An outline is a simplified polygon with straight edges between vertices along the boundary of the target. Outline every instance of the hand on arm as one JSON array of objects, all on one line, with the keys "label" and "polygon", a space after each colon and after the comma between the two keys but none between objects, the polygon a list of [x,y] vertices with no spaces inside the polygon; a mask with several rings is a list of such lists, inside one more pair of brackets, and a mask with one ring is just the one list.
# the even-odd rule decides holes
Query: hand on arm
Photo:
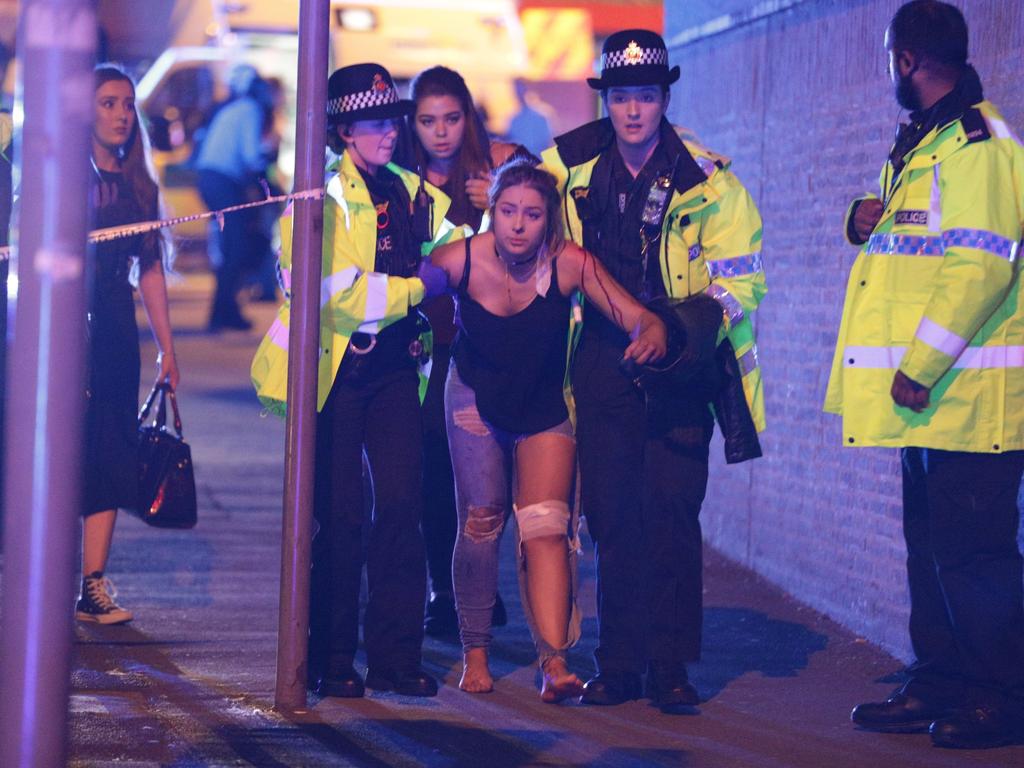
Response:
[{"label": "hand on arm", "polygon": [[417,275],[424,284],[424,301],[443,294],[447,291],[448,285],[448,276],[444,269],[438,266],[434,265],[429,257],[425,257],[421,262],[418,269]]},{"label": "hand on arm", "polygon": [[654,362],[665,356],[667,349],[667,331],[661,319],[645,308],[619,284],[614,279],[595,257],[571,243],[567,243],[562,253],[566,269],[559,268],[559,277],[566,273],[571,282],[569,289],[574,290],[579,289],[607,317],[631,336],[632,341],[624,353],[624,358],[631,359],[640,364]]}]

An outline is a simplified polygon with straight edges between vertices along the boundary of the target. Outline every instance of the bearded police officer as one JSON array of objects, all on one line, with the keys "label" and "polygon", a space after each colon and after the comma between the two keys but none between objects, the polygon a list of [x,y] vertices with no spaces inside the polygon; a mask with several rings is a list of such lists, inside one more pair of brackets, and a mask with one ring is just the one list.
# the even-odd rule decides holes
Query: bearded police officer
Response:
[{"label": "bearded police officer", "polygon": [[968,62],[967,26],[959,9],[935,0],[915,0],[898,9],[884,36],[898,104],[910,111],[910,123],[902,126],[882,174],[882,199],[855,200],[847,219],[847,236],[862,249],[851,271],[825,410],[842,414],[845,445],[901,447],[903,483],[903,521],[911,602],[910,636],[916,659],[907,670],[908,680],[887,701],[855,707],[851,719],[861,728],[890,732],[927,731],[938,747],[994,747],[1020,739],[1024,717],[1024,610],[1017,499],[1024,463],[1024,307],[1017,262],[1024,218],[1024,149],[996,108],[984,99],[979,78]]},{"label": "bearded police officer", "polygon": [[[679,67],[670,68],[663,38],[647,30],[627,30],[610,35],[603,48],[601,76],[587,82],[600,93],[608,116],[557,138],[543,159],[563,190],[567,235],[595,255],[624,287],[642,300],[654,303],[704,295],[714,308],[710,348],[726,352],[755,452],[730,457],[736,461],[758,454],[755,428],[764,426],[761,386],[750,314],[765,292],[761,255],[761,221],[752,199],[729,169],[729,160],[679,135],[665,118],[671,84],[679,78]],[[713,394],[705,384],[671,385],[655,398],[634,385],[634,376],[619,365],[629,336],[597,312],[585,312],[585,322],[573,328],[575,345],[571,376],[576,407],[583,508],[597,551],[600,638],[595,655],[599,672],[585,687],[584,703],[615,704],[642,696],[641,675],[647,670],[647,694],[660,708],[693,707],[700,701],[684,666],[699,657],[702,619],[702,540],[698,515],[706,491]]]}]

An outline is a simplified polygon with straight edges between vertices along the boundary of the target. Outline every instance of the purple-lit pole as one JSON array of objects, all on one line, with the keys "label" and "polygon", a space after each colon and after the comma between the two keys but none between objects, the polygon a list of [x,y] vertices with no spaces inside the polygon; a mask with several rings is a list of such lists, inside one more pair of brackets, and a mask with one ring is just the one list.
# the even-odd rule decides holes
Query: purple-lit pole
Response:
[{"label": "purple-lit pole", "polygon": [[[286,463],[283,524],[279,627],[275,705],[278,710],[294,710],[306,707],[307,661],[314,461],[315,455],[322,233],[323,229],[322,200],[298,200],[294,201],[292,287],[289,335],[289,373],[287,390]],[[330,0],[300,0],[299,21],[295,189],[302,190],[323,186]]]},{"label": "purple-lit pole", "polygon": [[25,119],[16,140],[16,166],[21,172],[21,197],[15,233],[18,284],[7,410],[6,498],[0,678],[0,765],[11,768],[65,765],[66,735],[80,487],[85,329],[85,261],[90,140],[93,109],[93,67],[97,35],[94,0],[22,0],[18,44],[21,60],[18,92]]}]

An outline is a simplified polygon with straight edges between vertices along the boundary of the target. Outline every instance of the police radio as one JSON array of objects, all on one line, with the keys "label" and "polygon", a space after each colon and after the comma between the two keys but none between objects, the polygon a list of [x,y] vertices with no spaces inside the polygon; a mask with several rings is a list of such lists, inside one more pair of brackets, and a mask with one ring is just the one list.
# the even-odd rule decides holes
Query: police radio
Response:
[{"label": "police radio", "polygon": [[427,192],[421,176],[419,187],[412,202],[412,230],[415,241],[420,244],[432,241],[434,232],[433,221],[433,200]]},{"label": "police radio", "polygon": [[642,259],[642,277],[641,300],[648,301],[654,294],[648,276],[648,262],[650,247],[660,241],[662,226],[673,191],[673,180],[678,157],[670,172],[657,177],[649,189],[641,216],[640,238]]},{"label": "police radio", "polygon": [[661,228],[672,192],[672,175],[662,175],[655,179],[648,192],[641,217],[641,222],[645,230],[652,229],[660,235]]}]

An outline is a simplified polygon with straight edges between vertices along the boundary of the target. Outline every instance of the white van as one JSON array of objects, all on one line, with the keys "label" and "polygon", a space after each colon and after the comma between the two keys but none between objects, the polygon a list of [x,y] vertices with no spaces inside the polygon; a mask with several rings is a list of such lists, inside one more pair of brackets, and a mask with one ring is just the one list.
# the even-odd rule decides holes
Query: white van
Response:
[{"label": "white van", "polygon": [[[172,45],[164,50],[139,81],[137,92],[140,106],[153,127],[154,159],[158,168],[169,214],[176,217],[204,210],[195,187],[195,174],[189,165],[195,131],[204,125],[216,103],[227,97],[229,72],[238,64],[252,64],[262,76],[279,78],[284,86],[285,101],[280,118],[283,138],[278,163],[281,185],[287,187],[294,168],[294,117],[298,43],[298,0],[247,0],[231,2],[208,2],[205,28],[193,10],[193,22],[182,29],[183,38],[194,40],[199,27],[209,39],[209,45]],[[501,133],[517,108],[513,80],[527,70],[526,48],[514,0],[373,0],[332,0],[330,68],[373,60],[387,67],[401,88],[419,71],[441,63],[459,71],[487,114],[491,130]],[[202,242],[207,228],[202,222],[181,226],[175,233],[187,248],[191,238]]]}]

